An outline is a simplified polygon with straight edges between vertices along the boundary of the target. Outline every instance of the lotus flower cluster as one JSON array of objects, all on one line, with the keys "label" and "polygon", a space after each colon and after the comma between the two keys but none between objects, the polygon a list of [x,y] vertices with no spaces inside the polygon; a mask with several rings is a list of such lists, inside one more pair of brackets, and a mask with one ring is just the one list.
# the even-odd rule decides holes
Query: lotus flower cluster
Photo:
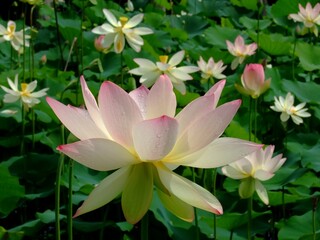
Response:
[{"label": "lotus flower cluster", "polygon": [[234,44],[227,40],[226,42],[228,50],[233,56],[237,56],[236,57],[232,62],[231,64],[231,68],[232,70],[236,69],[239,64],[242,64],[246,57],[255,54],[255,50],[257,49],[257,44],[255,43],[250,44],[246,45],[242,36],[240,34],[235,40]]},{"label": "lotus flower cluster", "polygon": [[274,145],[269,145],[264,149],[260,149],[242,159],[230,164],[222,168],[222,172],[227,176],[233,179],[241,179],[241,183],[239,189],[239,194],[241,198],[247,198],[251,197],[254,193],[256,191],[261,200],[267,205],[269,204],[269,200],[267,192],[261,181],[265,181],[270,179],[274,176],[274,172],[278,170],[285,162],[286,158],[282,158],[282,154],[272,157],[274,150]]},{"label": "lotus flower cluster", "polygon": [[299,124],[303,123],[303,119],[301,118],[309,117],[312,115],[309,113],[307,108],[304,108],[306,104],[305,102],[301,103],[296,106],[294,106],[294,96],[289,92],[288,92],[285,99],[281,96],[279,98],[275,97],[274,96],[275,101],[274,106],[271,106],[271,109],[277,112],[281,112],[280,118],[282,122],[287,122],[290,117],[292,117],[291,118],[295,124],[299,125]]},{"label": "lotus flower cluster", "polygon": [[265,75],[263,67],[261,64],[248,64],[250,65],[246,65],[243,75],[241,76],[241,80],[242,86],[235,84],[236,89],[241,93],[247,95],[251,96],[253,99],[257,98],[262,94],[269,88],[271,80],[270,79],[266,80],[265,79]]},{"label": "lotus flower cluster", "polygon": [[308,32],[308,29],[316,35],[314,36],[318,36],[318,29],[317,25],[320,25],[320,3],[317,3],[312,9],[312,5],[308,2],[305,7],[304,9],[300,3],[299,6],[299,12],[296,14],[290,14],[288,19],[292,19],[296,22],[301,22],[305,25],[304,26],[301,32],[304,34]]},{"label": "lotus flower cluster", "polygon": [[114,42],[114,50],[116,53],[120,53],[124,50],[125,42],[126,40],[129,46],[135,50],[136,52],[140,52],[142,46],[144,42],[140,35],[146,35],[154,33],[151,29],[144,27],[140,27],[134,28],[139,24],[140,24],[143,19],[143,14],[136,15],[130,19],[126,17],[120,17],[119,21],[109,10],[103,9],[104,14],[109,23],[106,23],[93,29],[92,32],[101,35],[105,35],[104,42],[104,46],[110,46]]},{"label": "lotus flower cluster", "polygon": [[39,103],[41,103],[40,102],[39,98],[45,96],[48,89],[49,88],[46,88],[36,92],[34,92],[37,86],[37,81],[35,80],[29,83],[21,83],[21,90],[19,90],[18,77],[18,73],[15,77],[15,79],[13,83],[12,80],[8,78],[8,83],[10,87],[10,88],[4,87],[6,86],[1,86],[1,87],[6,93],[4,97],[4,102],[9,103],[15,102],[21,99],[21,101],[24,105],[26,109],[30,108]]},{"label": "lotus flower cluster", "polygon": [[23,50],[23,46],[28,47],[29,47],[29,42],[30,36],[25,34],[24,38],[26,39],[24,41],[23,38],[23,31],[25,31],[29,28],[23,29],[25,30],[16,31],[16,23],[13,21],[8,21],[7,26],[7,28],[0,24],[0,42],[7,41],[9,41],[14,49],[19,52],[21,53]]},{"label": "lotus flower cluster", "polygon": [[113,83],[108,81],[104,82],[101,86],[97,102],[87,86],[85,80],[81,77],[81,83],[86,109],[68,106],[48,97],[47,101],[60,120],[80,141],[73,143],[59,146],[58,150],[80,163],[90,168],[101,171],[116,170],[106,178],[95,188],[77,211],[75,217],[96,209],[108,203],[122,193],[121,202],[124,215],[127,221],[134,224],[142,218],[149,208],[155,186],[161,200],[166,208],[182,219],[192,221],[194,217],[193,206],[217,214],[223,213],[221,204],[211,193],[191,181],[176,174],[173,170],[181,165],[186,166],[204,168],[213,168],[222,166],[239,159],[259,149],[260,145],[237,139],[220,137],[240,106],[241,100],[229,102],[217,107],[217,103],[226,81],[220,81],[209,90],[206,95],[193,101],[176,115],[176,99],[171,81],[163,74],[150,90],[143,86],[128,93]]},{"label": "lotus flower cluster", "polygon": [[174,87],[184,95],[186,91],[186,87],[184,81],[192,80],[194,78],[189,74],[199,70],[199,68],[195,66],[187,66],[177,67],[177,65],[181,63],[186,51],[182,50],[174,54],[169,60],[168,55],[163,55],[159,57],[159,62],[154,63],[147,59],[137,58],[133,60],[140,66],[137,68],[135,68],[129,71],[130,73],[141,76],[140,78],[140,82],[147,87],[149,87],[154,84],[156,80],[160,77],[161,74],[164,74],[168,76],[172,82]]}]

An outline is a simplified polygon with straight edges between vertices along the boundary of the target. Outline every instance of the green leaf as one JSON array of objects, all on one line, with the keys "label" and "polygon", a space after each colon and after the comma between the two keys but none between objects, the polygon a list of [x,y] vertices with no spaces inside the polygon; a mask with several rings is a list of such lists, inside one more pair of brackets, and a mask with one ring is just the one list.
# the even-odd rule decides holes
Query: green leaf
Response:
[{"label": "green leaf", "polygon": [[11,175],[7,167],[2,164],[0,166],[0,211],[1,215],[7,215],[16,208],[19,201],[24,195],[25,191],[24,187],[20,185],[18,177],[14,176]]},{"label": "green leaf", "polygon": [[204,31],[204,35],[206,42],[210,44],[218,47],[222,49],[227,49],[226,40],[233,42],[238,35],[240,35],[241,31],[234,29],[230,28],[222,27],[215,25],[217,26],[215,26],[208,28]]},{"label": "green leaf", "polygon": [[231,0],[232,4],[233,4],[240,7],[244,7],[250,10],[257,10],[258,0]]},{"label": "green leaf", "polygon": [[[244,16],[239,19],[239,21],[248,29],[253,30],[257,30],[258,26],[258,20],[249,18],[246,16]],[[259,20],[259,30],[261,30],[265,29],[271,25],[272,23],[272,21],[268,19],[262,19],[264,20]]]},{"label": "green leaf", "polygon": [[320,68],[320,57],[319,59],[320,51],[320,47],[309,44],[308,43],[298,42],[296,46],[296,50],[295,52],[298,57],[299,57],[300,63],[303,69],[307,70],[305,71],[310,71],[319,70]]},{"label": "green leaf", "polygon": [[309,103],[313,102],[318,104],[320,101],[320,93],[319,95],[320,89],[320,85],[316,83],[312,82],[303,82],[288,80],[283,79],[282,82],[284,89],[288,92],[292,92],[300,101]]},{"label": "green leaf", "polygon": [[[312,228],[313,224],[312,219],[312,211],[310,211],[300,216],[294,216],[289,219],[285,222],[284,221],[284,226],[281,227],[278,234],[278,238],[282,240],[286,240],[299,239],[304,236],[307,235],[312,234],[313,229]],[[319,223],[320,222],[320,218],[319,214],[316,214],[316,217],[315,221]],[[318,229],[315,230],[319,230],[319,227]]]}]

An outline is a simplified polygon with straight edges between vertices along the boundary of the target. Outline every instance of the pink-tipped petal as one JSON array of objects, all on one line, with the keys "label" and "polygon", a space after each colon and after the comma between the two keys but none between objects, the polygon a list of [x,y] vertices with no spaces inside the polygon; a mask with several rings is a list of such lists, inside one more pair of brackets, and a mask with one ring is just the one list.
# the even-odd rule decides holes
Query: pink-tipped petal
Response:
[{"label": "pink-tipped petal", "polygon": [[142,115],[138,106],[132,98],[125,91],[115,84],[107,81],[102,84],[99,94],[98,98],[101,115],[105,125],[109,133],[114,140],[127,148],[132,149],[133,147],[132,134],[132,130],[133,126],[143,120]]},{"label": "pink-tipped petal", "polygon": [[196,121],[192,124],[186,130],[179,138],[175,147],[171,153],[170,152],[170,157],[175,156],[175,158],[180,158],[184,156],[188,155],[201,149],[205,147],[217,138],[223,133],[225,129],[233,118],[241,104],[241,100],[234,100],[236,101],[229,102],[215,109]]},{"label": "pink-tipped petal", "polygon": [[147,161],[158,160],[166,156],[172,149],[175,143],[177,138],[178,128],[178,124],[176,120],[167,116],[163,116],[155,119],[147,120],[143,121],[137,124],[133,129],[133,135],[134,145],[135,149],[142,160]]},{"label": "pink-tipped petal", "polygon": [[107,135],[97,127],[95,123],[91,118],[88,112],[84,109],[74,107],[70,106],[66,106],[63,104],[49,97],[45,98],[54,112],[62,123],[72,133],[78,138],[82,140],[92,138],[107,138]]},{"label": "pink-tipped petal", "polygon": [[171,82],[167,75],[161,75],[151,89],[147,98],[147,119],[157,118],[163,115],[166,115],[170,117],[174,117],[175,116],[176,106],[177,105],[176,101],[176,97],[173,91],[173,87]]},{"label": "pink-tipped petal", "polygon": [[252,142],[234,138],[229,138],[223,137],[215,140],[204,149],[198,153],[191,154],[180,159],[177,159],[171,162],[182,165],[195,167],[200,168],[215,168],[223,166],[241,159],[249,154],[253,153],[262,148],[263,145],[254,143]]},{"label": "pink-tipped petal", "polygon": [[117,143],[110,140],[98,138],[95,138],[64,145],[60,145],[57,149],[76,161],[90,168],[100,171],[105,171],[112,170],[136,163],[138,162],[135,157],[125,148]]},{"label": "pink-tipped petal", "polygon": [[178,175],[164,167],[160,166],[161,167],[157,167],[160,179],[162,183],[167,189],[171,193],[184,202],[192,206],[211,212],[217,214],[222,214],[223,210],[221,205],[219,201],[210,192],[189,180]]},{"label": "pink-tipped petal", "polygon": [[221,94],[226,82],[226,80],[220,80],[220,81],[215,84],[215,85],[211,87],[207,93],[204,95],[206,96],[214,94],[215,96],[215,102],[213,104],[215,109],[215,107],[216,107],[221,95]]},{"label": "pink-tipped petal", "polygon": [[127,182],[132,166],[127,166],[129,167],[124,167],[116,171],[107,177],[92,191],[88,197],[77,211],[73,217],[76,217],[83,214],[94,210],[103,206],[111,201],[119,195],[123,190]]},{"label": "pink-tipped petal", "polygon": [[148,90],[145,86],[141,85],[140,87],[134,90],[129,93],[130,96],[135,102],[139,108],[141,113],[143,117],[143,119],[146,119],[147,107],[147,99],[149,92],[149,88]]},{"label": "pink-tipped petal", "polygon": [[98,107],[97,103],[93,95],[89,89],[83,76],[81,76],[80,79],[81,86],[84,100],[85,102],[86,107],[92,119],[101,130],[102,131],[110,138],[110,137],[104,125],[103,121],[101,117],[100,111]]}]

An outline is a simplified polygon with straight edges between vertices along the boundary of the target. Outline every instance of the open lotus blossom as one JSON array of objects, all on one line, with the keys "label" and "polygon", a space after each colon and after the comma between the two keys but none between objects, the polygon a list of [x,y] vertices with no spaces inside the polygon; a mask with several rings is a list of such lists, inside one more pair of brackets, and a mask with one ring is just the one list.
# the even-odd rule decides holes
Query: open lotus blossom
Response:
[{"label": "open lotus blossom", "polygon": [[271,179],[276,171],[284,164],[286,158],[282,158],[282,153],[272,158],[274,150],[274,145],[269,145],[264,149],[260,149],[250,154],[244,158],[235,162],[231,163],[227,166],[224,166],[222,169],[223,174],[233,179],[240,179],[241,181],[239,189],[239,194],[241,198],[247,198],[251,197],[254,193],[256,191],[261,200],[267,205],[269,204],[269,200],[267,192],[261,181],[265,181]]},{"label": "open lotus blossom", "polygon": [[226,76],[221,73],[226,69],[227,66],[223,66],[223,61],[221,60],[215,63],[213,58],[211,56],[208,61],[209,62],[205,62],[203,58],[200,55],[200,58],[198,62],[197,62],[200,69],[202,73],[201,74],[202,79],[207,80],[210,78],[221,79],[226,78]]},{"label": "open lotus blossom", "polygon": [[250,64],[245,66],[244,72],[241,77],[241,80],[242,86],[235,84],[236,89],[241,93],[247,95],[251,96],[253,99],[257,98],[267,90],[270,86],[271,79],[265,80],[265,75],[263,67],[261,64]]},{"label": "open lotus blossom", "polygon": [[255,43],[250,44],[246,45],[242,36],[240,34],[235,40],[234,44],[227,40],[226,41],[227,47],[229,52],[234,56],[236,56],[236,58],[232,61],[231,65],[231,69],[233,70],[236,69],[239,64],[242,64],[246,57],[255,54],[255,52],[257,48],[257,44]]},{"label": "open lotus blossom", "polygon": [[302,22],[304,25],[303,29],[301,29],[301,33],[304,34],[308,32],[309,29],[312,32],[317,36],[318,36],[318,29],[317,25],[320,25],[320,3],[317,3],[313,9],[312,6],[309,1],[306,5],[306,8],[303,8],[301,4],[299,4],[299,10],[298,14],[290,14],[288,19],[292,19],[296,22]]},{"label": "open lotus blossom", "polygon": [[11,89],[8,88],[4,86],[0,86],[6,93],[4,96],[4,102],[8,103],[17,102],[20,98],[22,102],[26,108],[27,109],[32,107],[40,102],[39,98],[45,96],[48,89],[49,88],[46,88],[36,92],[32,92],[36,89],[37,85],[37,81],[35,80],[29,83],[21,83],[21,90],[19,90],[18,83],[18,73],[15,77],[15,79],[13,83],[12,80],[8,78],[8,83]]},{"label": "open lotus blossom", "polygon": [[187,66],[177,67],[177,65],[181,63],[185,55],[185,51],[181,50],[175,54],[168,60],[168,56],[166,55],[159,56],[159,62],[154,63],[148,59],[136,58],[133,60],[140,66],[129,71],[129,73],[141,76],[140,82],[147,87],[149,87],[163,74],[167,75],[170,79],[174,87],[184,95],[186,91],[186,87],[183,81],[192,80],[193,78],[189,73],[197,72],[199,68],[195,66]]},{"label": "open lotus blossom", "polygon": [[118,169],[105,178],[90,194],[75,214],[75,217],[96,209],[108,203],[122,193],[121,202],[123,212],[127,221],[133,224],[139,221],[147,211],[152,200],[154,185],[160,198],[166,208],[182,219],[192,221],[194,217],[193,206],[217,214],[221,214],[223,210],[218,200],[209,192],[195,183],[176,174],[173,170],[181,165],[186,166],[204,168],[212,168],[222,166],[241,158],[262,147],[261,146],[244,140],[229,138],[219,138],[235,114],[240,105],[241,101],[237,100],[216,107],[219,97],[226,81],[221,81],[212,87],[206,95],[193,101],[175,116],[177,102],[171,81],[166,76],[162,76],[153,86],[150,90],[142,85],[128,94],[114,83],[107,81],[101,85],[97,103],[87,86],[85,80],[81,78],[82,91],[85,103],[87,109],[67,106],[47,96],[47,101],[60,120],[80,141],[73,143],[59,146],[57,149],[71,158],[88,167],[100,171],[106,171]]},{"label": "open lotus blossom", "polygon": [[[6,41],[10,41],[12,46],[16,51],[21,52],[23,48],[24,41],[23,40],[23,31],[25,30],[16,31],[16,23],[13,21],[8,21],[7,26],[7,28],[0,24],[0,42]],[[30,36],[25,34],[25,47],[29,47],[29,42]],[[28,28],[24,29],[27,30]]]},{"label": "open lotus blossom", "polygon": [[104,14],[109,23],[104,23],[103,25],[96,27],[92,30],[93,33],[105,36],[104,41],[106,46],[110,46],[114,42],[114,50],[116,53],[120,53],[124,50],[125,42],[126,40],[129,46],[135,50],[136,52],[140,52],[142,46],[144,42],[140,35],[146,35],[154,33],[150,28],[145,27],[141,27],[133,28],[140,24],[143,19],[143,14],[136,15],[130,19],[126,17],[120,17],[118,21],[115,16],[107,9],[103,9]]},{"label": "open lotus blossom", "polygon": [[275,97],[274,96],[275,101],[274,106],[271,106],[271,109],[277,112],[281,112],[280,118],[282,122],[286,122],[291,117],[294,123],[298,125],[304,122],[302,118],[306,117],[310,117],[311,115],[307,110],[309,109],[305,108],[304,108],[306,104],[305,102],[301,103],[296,106],[292,105],[294,104],[294,96],[289,92],[288,92],[285,99],[281,96],[279,98]]}]

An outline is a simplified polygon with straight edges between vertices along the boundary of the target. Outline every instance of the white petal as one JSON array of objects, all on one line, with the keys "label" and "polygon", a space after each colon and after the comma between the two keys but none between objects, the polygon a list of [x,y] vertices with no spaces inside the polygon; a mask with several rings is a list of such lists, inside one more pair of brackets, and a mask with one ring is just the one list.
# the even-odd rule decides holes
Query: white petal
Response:
[{"label": "white petal", "polygon": [[164,157],[171,151],[176,141],[178,130],[178,124],[176,120],[172,118],[165,116],[157,118],[143,121],[135,125],[133,129],[133,135],[134,145],[135,149],[142,160],[149,161],[162,159]]},{"label": "white petal", "polygon": [[172,65],[170,66],[175,66],[177,65],[183,60],[185,52],[186,51],[182,50],[178,52],[172,56],[168,62],[168,64]]},{"label": "white petal", "polygon": [[107,177],[91,192],[89,196],[82,205],[77,211],[74,217],[76,217],[80,215],[94,210],[103,206],[111,201],[119,195],[123,190],[127,182],[127,180],[131,170],[131,167],[123,167],[113,173]]},{"label": "white petal", "polygon": [[106,9],[103,9],[103,12],[105,16],[109,23],[115,27],[118,27],[118,22],[114,15],[113,16],[112,12]]},{"label": "white petal", "polygon": [[255,189],[258,195],[263,202],[267,205],[269,204],[269,201],[267,192],[265,188],[260,181],[256,180],[255,183]]},{"label": "white petal", "polygon": [[143,14],[139,14],[134,16],[125,24],[124,28],[132,28],[138,25],[143,19],[144,14],[143,16]]},{"label": "white petal", "polygon": [[210,192],[196,184],[187,179],[181,177],[173,172],[169,170],[164,167],[157,167],[160,179],[163,184],[167,189],[170,193],[174,195],[181,200],[195,207],[217,214],[222,214],[223,212],[222,207],[220,203]]},{"label": "white petal", "polygon": [[228,177],[234,179],[238,179],[236,180],[241,179],[249,177],[244,173],[240,171],[232,166],[225,166],[221,168],[222,172],[222,173]]}]

